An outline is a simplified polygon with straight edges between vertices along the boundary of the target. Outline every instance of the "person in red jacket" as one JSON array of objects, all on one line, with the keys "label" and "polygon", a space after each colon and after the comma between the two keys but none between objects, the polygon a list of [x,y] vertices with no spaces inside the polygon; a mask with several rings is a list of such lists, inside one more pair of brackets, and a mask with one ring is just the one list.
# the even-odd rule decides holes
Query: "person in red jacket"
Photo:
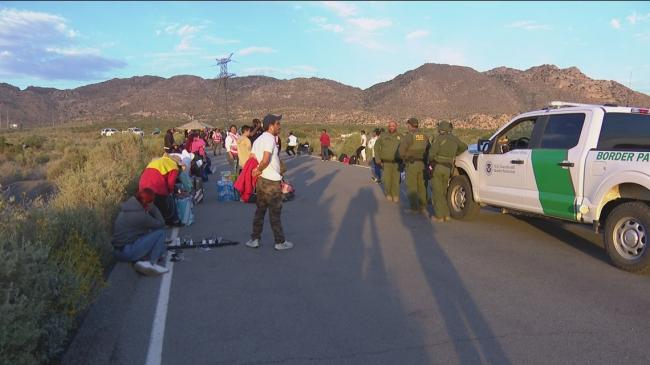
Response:
[{"label": "person in red jacket", "polygon": [[166,154],[162,157],[154,160],[147,165],[142,174],[139,181],[139,190],[150,189],[155,193],[154,205],[159,209],[165,221],[169,225],[175,225],[180,223],[177,215],[174,197],[175,183],[179,173],[179,165],[183,163],[178,156],[170,156]]},{"label": "person in red jacket", "polygon": [[326,129],[323,129],[320,137],[321,151],[321,156],[323,161],[325,161],[329,160],[329,156],[330,138],[328,134],[327,133]]}]

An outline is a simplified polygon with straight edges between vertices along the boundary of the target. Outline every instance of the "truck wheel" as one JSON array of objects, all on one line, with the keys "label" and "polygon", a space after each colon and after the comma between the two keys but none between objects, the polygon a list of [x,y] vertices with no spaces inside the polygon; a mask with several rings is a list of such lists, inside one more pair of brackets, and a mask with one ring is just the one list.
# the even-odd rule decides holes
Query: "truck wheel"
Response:
[{"label": "truck wheel", "polygon": [[605,223],[604,238],[604,242],[607,253],[615,266],[626,271],[637,273],[646,273],[650,271],[650,253],[648,247],[650,243],[650,207],[646,204],[642,202],[630,202],[622,204],[615,208],[607,218]]},{"label": "truck wheel", "polygon": [[449,184],[447,195],[447,201],[450,211],[451,216],[455,219],[464,220],[470,220],[476,218],[481,207],[474,201],[471,185],[466,175],[457,175],[452,178]]}]

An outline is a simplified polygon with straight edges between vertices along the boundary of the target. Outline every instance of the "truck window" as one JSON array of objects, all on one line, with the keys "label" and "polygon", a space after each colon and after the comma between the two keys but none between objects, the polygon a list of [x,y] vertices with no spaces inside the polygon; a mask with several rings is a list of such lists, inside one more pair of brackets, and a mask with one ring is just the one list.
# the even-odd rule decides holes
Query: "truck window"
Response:
[{"label": "truck window", "polygon": [[526,149],[530,148],[533,132],[537,118],[535,117],[528,119],[524,119],[516,122],[509,128],[500,133],[495,140],[496,144],[494,152],[498,154],[506,153],[512,150],[521,149]]},{"label": "truck window", "polygon": [[551,115],[549,118],[542,136],[540,148],[545,149],[570,149],[578,145],[586,115],[582,113],[576,113],[574,114],[559,114]]},{"label": "truck window", "polygon": [[598,150],[650,150],[650,115],[644,114],[618,113],[606,113],[604,117],[599,139],[598,146]]}]

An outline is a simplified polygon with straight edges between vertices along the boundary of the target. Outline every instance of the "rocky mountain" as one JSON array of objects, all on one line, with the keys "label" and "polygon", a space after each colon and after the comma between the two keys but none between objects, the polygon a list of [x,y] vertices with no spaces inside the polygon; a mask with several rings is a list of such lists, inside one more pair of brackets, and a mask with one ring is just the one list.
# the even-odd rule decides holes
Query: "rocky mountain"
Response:
[{"label": "rocky mountain", "polygon": [[438,64],[426,64],[418,68],[364,90],[330,80],[317,78],[300,78],[284,80],[260,76],[236,77],[228,80],[227,102],[224,87],[218,80],[183,75],[166,78],[147,76],[111,80],[68,90],[32,87],[22,90],[10,85],[0,83],[0,112],[4,124],[7,110],[11,121],[27,126],[56,124],[68,121],[84,121],[89,122],[150,116],[183,120],[193,118],[210,122],[225,122],[227,114],[233,120],[243,122],[270,112],[284,114],[286,120],[304,122],[373,123],[416,116],[428,124],[443,118],[457,120],[460,126],[492,128],[504,123],[511,114],[542,107],[552,100],[581,102],[630,104],[650,107],[650,96],[633,91],[614,81],[593,80],[574,67],[562,69],[552,65],[543,65],[523,71],[504,67],[482,72],[466,67]]}]

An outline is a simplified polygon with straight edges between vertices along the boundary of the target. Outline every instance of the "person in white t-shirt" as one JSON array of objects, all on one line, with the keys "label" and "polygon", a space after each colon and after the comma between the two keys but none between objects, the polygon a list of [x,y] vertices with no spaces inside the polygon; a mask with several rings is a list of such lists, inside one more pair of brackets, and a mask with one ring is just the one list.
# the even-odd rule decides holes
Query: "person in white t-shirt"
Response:
[{"label": "person in white t-shirt", "polygon": [[294,132],[289,132],[287,148],[286,151],[287,155],[291,156],[295,156],[296,154],[295,149],[298,145],[298,141],[297,137],[292,133]]},{"label": "person in white t-shirt", "polygon": [[253,176],[257,177],[256,190],[256,209],[253,221],[253,228],[250,241],[246,242],[246,246],[252,248],[260,248],[260,242],[266,210],[269,209],[270,223],[274,236],[276,250],[285,250],[293,248],[293,243],[286,241],[281,224],[281,213],[283,198],[281,187],[282,176],[276,136],[279,136],[281,115],[277,116],[270,114],[263,118],[262,126],[265,132],[256,139],[253,144],[250,158],[256,158],[259,164],[252,172]]},{"label": "person in white t-shirt", "polygon": [[365,150],[367,146],[367,136],[365,130],[362,130],[361,133],[361,143],[360,156],[363,162],[366,162],[366,154]]}]

